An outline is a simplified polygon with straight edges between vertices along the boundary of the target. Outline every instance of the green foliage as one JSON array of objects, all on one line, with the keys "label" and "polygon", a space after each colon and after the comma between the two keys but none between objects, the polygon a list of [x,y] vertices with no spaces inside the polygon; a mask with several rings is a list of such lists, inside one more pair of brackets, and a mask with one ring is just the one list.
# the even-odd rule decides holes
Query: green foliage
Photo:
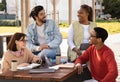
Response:
[{"label": "green foliage", "polygon": [[[21,25],[21,21],[19,19],[18,21],[14,20],[0,20],[0,26],[20,26]],[[19,23],[19,25],[16,24]]]},{"label": "green foliage", "polygon": [[96,19],[96,22],[99,23],[109,23],[116,22],[120,22],[120,20],[118,19],[110,19],[106,20],[102,19]]},{"label": "green foliage", "polygon": [[6,4],[7,6],[6,0],[2,0],[2,5],[3,3],[5,12],[7,12]]},{"label": "green foliage", "polygon": [[2,0],[2,4],[6,5],[6,0]]},{"label": "green foliage", "polygon": [[62,22],[64,23],[60,23],[59,26],[60,27],[68,27],[70,25],[66,22]]},{"label": "green foliage", "polygon": [[113,19],[114,17],[115,19],[115,17],[119,19],[120,17],[120,0],[103,0],[103,5],[104,3],[105,9],[102,11],[106,14],[111,14]]},{"label": "green foliage", "polygon": [[0,11],[4,11],[4,4],[0,3]]},{"label": "green foliage", "polygon": [[0,11],[4,11],[4,9],[6,13],[7,11],[6,4],[6,0],[2,0],[2,3],[0,3]]}]

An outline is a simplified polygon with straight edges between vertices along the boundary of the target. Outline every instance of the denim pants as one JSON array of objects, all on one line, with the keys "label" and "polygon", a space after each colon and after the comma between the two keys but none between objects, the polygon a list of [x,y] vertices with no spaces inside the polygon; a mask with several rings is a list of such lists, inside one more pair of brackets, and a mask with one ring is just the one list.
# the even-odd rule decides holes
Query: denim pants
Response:
[{"label": "denim pants", "polygon": [[36,56],[37,55],[42,58],[43,61],[45,61],[45,56],[49,58],[50,59],[54,60],[56,57],[56,53],[54,49],[45,49],[43,50],[40,52],[41,51],[33,52]]}]

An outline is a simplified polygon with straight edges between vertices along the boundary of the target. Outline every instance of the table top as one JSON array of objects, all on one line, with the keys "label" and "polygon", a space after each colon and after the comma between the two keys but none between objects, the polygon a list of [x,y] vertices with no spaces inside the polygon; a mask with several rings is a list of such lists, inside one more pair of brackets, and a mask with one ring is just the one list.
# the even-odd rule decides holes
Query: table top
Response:
[{"label": "table top", "polygon": [[29,74],[29,70],[20,70],[15,72],[9,71],[5,73],[0,74],[0,79],[11,79],[26,80],[33,80],[48,81],[62,81],[68,78],[72,75],[76,73],[78,71],[74,69],[67,69],[63,68],[65,69],[62,68],[57,70],[53,73],[47,73],[33,74]]}]

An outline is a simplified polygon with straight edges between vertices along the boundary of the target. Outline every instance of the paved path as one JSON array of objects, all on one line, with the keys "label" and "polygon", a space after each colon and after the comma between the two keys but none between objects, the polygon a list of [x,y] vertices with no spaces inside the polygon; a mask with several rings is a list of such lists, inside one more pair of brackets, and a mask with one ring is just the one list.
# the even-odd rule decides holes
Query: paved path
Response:
[{"label": "paved path", "polygon": [[116,61],[118,66],[118,70],[119,74],[117,78],[117,82],[120,82],[120,33],[118,34],[110,35],[106,41],[106,43],[105,41],[106,45],[108,45],[113,51],[114,52]]}]

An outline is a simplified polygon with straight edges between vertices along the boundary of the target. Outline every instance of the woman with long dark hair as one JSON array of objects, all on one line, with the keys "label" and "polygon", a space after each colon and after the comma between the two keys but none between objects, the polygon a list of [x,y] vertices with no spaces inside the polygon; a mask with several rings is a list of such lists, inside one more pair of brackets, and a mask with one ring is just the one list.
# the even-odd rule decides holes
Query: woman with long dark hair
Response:
[{"label": "woman with long dark hair", "polygon": [[81,44],[83,43],[87,44],[85,43],[89,43],[89,39],[90,33],[89,33],[91,29],[95,27],[96,25],[93,21],[93,12],[91,7],[87,5],[81,5],[81,6],[77,13],[78,13],[78,21],[73,22],[70,26],[69,28],[68,37],[68,47],[69,45],[68,50],[68,61],[73,62],[74,62],[78,55],[82,54],[81,53],[79,49]]},{"label": "woman with long dark hair", "polygon": [[32,54],[32,52],[31,52],[26,48],[26,44],[27,38],[25,34],[23,33],[15,33],[10,40],[10,41],[7,47],[7,50],[3,56],[2,61],[2,72],[5,72],[10,70],[11,68],[11,61],[13,60],[17,60],[18,66],[26,66],[30,64],[28,63],[36,62],[42,60],[37,56]]},{"label": "woman with long dark hair", "polygon": [[[81,6],[77,13],[78,13],[78,21],[73,22],[70,26],[69,28],[68,37],[68,54],[67,52],[68,56],[68,61],[70,62],[74,62],[79,55],[81,55],[82,52],[81,53],[81,49],[83,52],[83,50],[88,49],[86,48],[90,46],[89,41],[90,34],[90,30],[92,30],[96,25],[93,21],[93,12],[91,7],[87,5],[81,5]],[[84,64],[84,71],[78,79],[79,81],[82,80],[82,81],[87,80],[92,78],[89,70],[86,64]]]}]

